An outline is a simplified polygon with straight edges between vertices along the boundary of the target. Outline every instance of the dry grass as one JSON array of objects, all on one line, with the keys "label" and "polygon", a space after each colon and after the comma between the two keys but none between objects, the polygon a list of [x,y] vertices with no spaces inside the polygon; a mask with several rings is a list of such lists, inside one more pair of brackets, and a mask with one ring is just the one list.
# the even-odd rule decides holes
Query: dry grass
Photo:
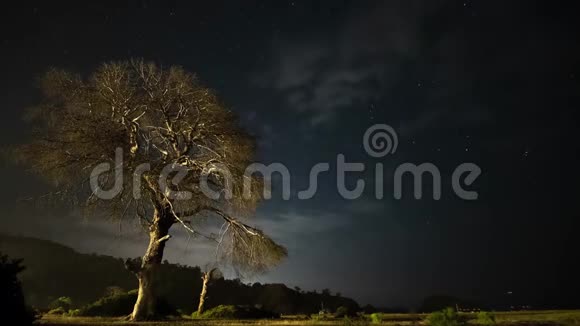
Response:
[{"label": "dry grass", "polygon": [[564,325],[580,325],[580,310],[554,310],[550,311],[529,311],[507,312],[500,312],[496,313],[496,318],[498,323],[507,324],[538,324],[547,325],[551,324]]},{"label": "dry grass", "polygon": [[[206,326],[223,325],[235,326],[250,325],[372,325],[369,320],[363,320],[325,319],[319,320],[296,316],[286,316],[278,320],[196,320],[186,319],[150,322],[142,322],[136,323],[128,322],[120,318],[78,317],[51,316],[47,315],[40,320],[40,325],[86,325],[95,326],[128,325],[169,326],[192,325]],[[495,313],[498,325],[580,325],[580,310],[557,310],[553,311],[532,311],[510,312],[501,312]],[[423,314],[384,314],[382,325],[414,325],[425,324],[421,320],[426,316]],[[464,313],[471,320],[469,324],[476,325],[475,319],[477,314]]]}]

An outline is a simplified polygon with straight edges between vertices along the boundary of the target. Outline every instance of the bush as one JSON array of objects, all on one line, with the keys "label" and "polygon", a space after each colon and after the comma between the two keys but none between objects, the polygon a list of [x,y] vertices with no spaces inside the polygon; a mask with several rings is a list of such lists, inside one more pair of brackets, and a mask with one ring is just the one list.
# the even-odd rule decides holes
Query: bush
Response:
[{"label": "bush", "polygon": [[0,315],[9,318],[9,324],[16,325],[31,325],[36,318],[36,315],[32,309],[26,305],[22,291],[21,284],[17,276],[24,268],[19,260],[10,260],[7,256],[0,254]]},{"label": "bush", "polygon": [[66,315],[72,317],[80,316],[81,310],[79,309],[71,309],[71,311],[70,309]]},{"label": "bush", "polygon": [[114,317],[127,315],[131,313],[137,298],[137,290],[133,290],[128,292],[104,297],[96,301],[81,308],[79,314],[81,316],[101,316]]},{"label": "bush", "polygon": [[244,306],[222,305],[218,306],[210,309],[202,313],[200,317],[195,311],[192,315],[192,318],[211,319],[262,319],[266,318],[271,319],[280,317],[280,315],[276,313],[253,307]]},{"label": "bush", "polygon": [[478,313],[476,323],[482,325],[495,325],[496,323],[495,315],[489,312],[483,311],[482,311]]},{"label": "bush", "polygon": [[345,306],[341,306],[339,307],[338,307],[334,315],[335,318],[351,317],[356,315],[356,312],[349,308]]},{"label": "bush", "polygon": [[453,308],[450,307],[445,309],[431,313],[427,318],[427,323],[432,326],[459,326],[464,324],[460,317]]},{"label": "bush", "polygon": [[235,306],[229,305],[220,305],[216,307],[208,310],[204,311],[200,317],[199,315],[200,318],[219,319],[234,319],[236,314],[237,314],[237,309]]},{"label": "bush", "polygon": [[[137,300],[138,290],[132,290],[125,293],[120,293],[105,297],[102,298],[93,303],[81,308],[78,313],[79,316],[93,316],[116,317],[129,315],[133,310],[136,300]],[[158,297],[155,308],[155,316],[166,316],[175,314],[175,310],[164,300]]]},{"label": "bush", "polygon": [[329,319],[323,314],[312,314],[311,316],[310,314],[310,318],[313,322],[317,322],[322,321]]},{"label": "bush", "polygon": [[47,314],[52,315],[62,315],[66,313],[66,311],[61,307],[60,307],[53,309],[49,310]]},{"label": "bush", "polygon": [[371,323],[375,324],[379,324],[383,321],[383,317],[384,317],[382,313],[373,313],[370,315]]},{"label": "bush", "polygon": [[51,310],[55,310],[59,308],[63,308],[61,309],[66,312],[72,308],[72,299],[69,297],[65,297],[63,296],[51,302],[48,307]]}]

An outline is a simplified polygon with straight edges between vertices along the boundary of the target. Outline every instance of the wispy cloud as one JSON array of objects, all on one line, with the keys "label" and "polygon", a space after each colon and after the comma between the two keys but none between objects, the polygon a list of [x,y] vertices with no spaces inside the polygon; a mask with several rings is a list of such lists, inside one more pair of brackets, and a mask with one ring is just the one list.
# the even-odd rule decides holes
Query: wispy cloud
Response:
[{"label": "wispy cloud", "polygon": [[[309,239],[315,239],[318,237],[331,232],[336,232],[342,228],[348,227],[351,222],[350,216],[346,215],[342,215],[319,211],[311,211],[307,212],[292,212],[270,215],[258,216],[249,223],[253,222],[273,238],[289,248],[292,255],[292,250],[301,250],[300,243],[305,244],[300,240]],[[311,245],[313,242],[305,242]]]},{"label": "wispy cloud", "polygon": [[396,66],[402,62],[418,55],[421,44],[421,31],[423,18],[437,9],[437,5],[416,4],[412,1],[402,4],[384,3],[375,8],[352,14],[345,24],[332,35],[313,35],[313,41],[287,42],[275,42],[272,51],[274,58],[266,69],[253,76],[254,84],[278,92],[284,98],[287,108],[300,114],[307,114],[310,125],[317,125],[331,122],[343,108],[356,107],[364,108],[370,103],[379,99],[383,94],[384,89],[396,81],[391,75],[396,72]]}]

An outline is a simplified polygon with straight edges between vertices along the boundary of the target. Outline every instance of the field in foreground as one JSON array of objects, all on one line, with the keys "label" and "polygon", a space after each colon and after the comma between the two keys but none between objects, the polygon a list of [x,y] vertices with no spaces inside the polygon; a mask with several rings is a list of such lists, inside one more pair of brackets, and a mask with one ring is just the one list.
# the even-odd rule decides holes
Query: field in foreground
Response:
[{"label": "field in foreground", "polygon": [[[190,320],[186,319],[170,321],[156,322],[130,323],[118,318],[97,318],[75,317],[44,316],[40,321],[40,325],[92,325],[90,326],[121,325],[175,326],[188,325],[228,325],[232,326],[237,325],[373,325],[370,320],[360,319],[312,319],[304,317],[294,316],[286,316],[278,320]],[[580,310],[567,310],[565,311],[532,311],[510,312],[501,312],[495,313],[496,319],[498,325],[580,325]],[[384,314],[381,325],[414,325],[425,324],[422,320],[426,317],[422,314]],[[470,319],[475,318],[474,314],[466,313],[462,315]],[[468,323],[472,325],[477,325],[476,320],[472,320]]]}]

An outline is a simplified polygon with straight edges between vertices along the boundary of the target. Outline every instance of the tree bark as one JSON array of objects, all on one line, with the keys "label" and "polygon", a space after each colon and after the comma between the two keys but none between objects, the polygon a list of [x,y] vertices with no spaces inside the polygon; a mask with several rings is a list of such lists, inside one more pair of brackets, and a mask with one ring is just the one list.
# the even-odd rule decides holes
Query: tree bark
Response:
[{"label": "tree bark", "polygon": [[198,317],[199,315],[200,317],[203,312],[207,290],[208,283],[210,279],[211,275],[211,271],[210,271],[203,273],[202,280],[202,289],[200,295],[199,303],[197,313]]},{"label": "tree bark", "polygon": [[164,212],[156,211],[154,217],[153,221],[149,229],[149,233],[150,239],[146,254],[142,257],[141,264],[135,272],[139,282],[139,288],[138,295],[130,320],[137,321],[151,319],[155,316],[155,301],[156,297],[155,290],[155,284],[156,272],[162,261],[165,243],[168,238],[168,232],[174,221]]}]

